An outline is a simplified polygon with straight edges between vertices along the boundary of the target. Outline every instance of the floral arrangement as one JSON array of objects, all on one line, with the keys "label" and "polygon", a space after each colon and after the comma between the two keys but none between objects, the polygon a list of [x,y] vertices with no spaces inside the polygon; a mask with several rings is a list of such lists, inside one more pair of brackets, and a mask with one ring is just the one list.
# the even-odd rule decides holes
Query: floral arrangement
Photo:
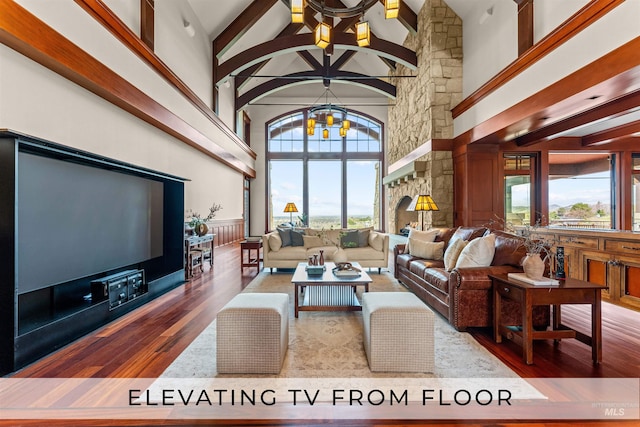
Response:
[{"label": "floral arrangement", "polygon": [[206,217],[202,217],[199,213],[193,212],[190,208],[187,212],[187,217],[191,217],[188,223],[190,227],[195,229],[200,226],[215,218],[217,212],[221,210],[222,208],[221,204],[214,203],[209,209],[209,213]]}]

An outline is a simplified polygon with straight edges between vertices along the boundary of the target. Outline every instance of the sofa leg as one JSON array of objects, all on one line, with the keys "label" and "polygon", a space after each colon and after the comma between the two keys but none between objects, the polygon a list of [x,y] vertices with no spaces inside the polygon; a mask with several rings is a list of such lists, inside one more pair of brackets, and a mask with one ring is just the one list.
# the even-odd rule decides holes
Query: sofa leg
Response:
[{"label": "sofa leg", "polygon": [[381,268],[378,268],[378,274],[381,274]]}]

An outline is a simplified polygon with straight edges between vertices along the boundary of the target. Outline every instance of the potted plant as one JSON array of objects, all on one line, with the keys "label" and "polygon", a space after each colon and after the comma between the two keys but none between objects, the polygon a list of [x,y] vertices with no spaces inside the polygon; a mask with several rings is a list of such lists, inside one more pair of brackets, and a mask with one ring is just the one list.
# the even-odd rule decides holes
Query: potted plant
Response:
[{"label": "potted plant", "polygon": [[188,224],[193,230],[195,234],[199,236],[203,236],[207,234],[208,230],[207,222],[215,218],[217,212],[222,209],[221,204],[214,203],[209,209],[209,214],[204,218],[198,213],[194,212],[191,210],[187,210],[187,216],[190,217]]}]

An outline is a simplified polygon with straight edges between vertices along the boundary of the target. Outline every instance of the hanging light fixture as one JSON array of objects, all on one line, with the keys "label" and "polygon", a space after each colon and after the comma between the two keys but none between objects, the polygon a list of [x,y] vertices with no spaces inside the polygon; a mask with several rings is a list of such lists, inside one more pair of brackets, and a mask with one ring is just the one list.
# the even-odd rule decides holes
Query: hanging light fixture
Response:
[{"label": "hanging light fixture", "polygon": [[326,122],[327,126],[332,127],[334,123],[334,118],[330,110],[326,117]]},{"label": "hanging light fixture", "polygon": [[365,47],[370,45],[371,38],[370,35],[370,29],[368,21],[361,21],[356,24],[356,38],[357,42],[360,47]]},{"label": "hanging light fixture", "polygon": [[328,139],[329,137],[329,130],[326,128],[324,128],[322,132],[323,137],[324,139]]},{"label": "hanging light fixture", "polygon": [[309,136],[313,136],[315,132],[315,127],[307,127],[307,135]]},{"label": "hanging light fixture", "polygon": [[331,28],[328,23],[320,22],[315,29],[315,44],[322,49],[325,49],[330,43],[331,32]]},{"label": "hanging light fixture", "polygon": [[291,23],[304,23],[304,10],[306,6],[306,0],[291,0]]},{"label": "hanging light fixture", "polygon": [[312,128],[315,127],[316,121],[314,118],[310,117],[307,121],[307,126],[308,128]]},{"label": "hanging light fixture", "polygon": [[342,127],[339,129],[339,133],[341,137],[345,137],[347,134],[347,129],[346,129],[343,127]]},{"label": "hanging light fixture", "polygon": [[349,130],[350,128],[350,121],[346,119],[344,119],[342,123],[342,127],[346,130]]},{"label": "hanging light fixture", "polygon": [[385,19],[390,19],[397,18],[399,14],[400,2],[400,0],[385,0]]}]

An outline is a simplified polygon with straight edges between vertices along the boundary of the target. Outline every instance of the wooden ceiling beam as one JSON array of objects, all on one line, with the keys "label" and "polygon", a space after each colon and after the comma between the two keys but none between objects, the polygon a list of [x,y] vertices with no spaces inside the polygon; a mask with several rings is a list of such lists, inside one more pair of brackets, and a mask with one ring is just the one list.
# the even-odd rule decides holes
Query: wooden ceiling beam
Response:
[{"label": "wooden ceiling beam", "polygon": [[331,64],[329,72],[335,72],[339,70],[341,68],[354,56],[356,52],[352,50],[347,50],[349,51],[344,52],[338,59]]},{"label": "wooden ceiling beam", "polygon": [[596,133],[586,136],[582,138],[582,146],[592,146],[616,141],[632,137],[635,134],[640,134],[640,120],[638,120]]},{"label": "wooden ceiling beam", "polygon": [[[244,70],[243,76],[237,77],[236,82],[236,86],[237,90],[241,90],[251,77],[249,77],[259,72],[269,61],[269,59],[267,59]],[[276,38],[288,36],[297,34],[303,27],[304,29],[304,24],[293,23],[289,23],[276,37]]]},{"label": "wooden ceiling beam", "polygon": [[[298,34],[298,35],[282,37],[269,41],[260,44],[241,52],[219,65],[216,84],[227,79],[231,74],[239,72],[265,60],[283,54],[315,48],[313,34]],[[356,41],[352,34],[338,33],[333,35],[336,47],[347,50],[359,50],[366,49],[380,56],[394,60],[413,70],[417,68],[417,57],[415,52],[405,47],[382,39],[372,38],[370,47],[364,48],[358,46]]]},{"label": "wooden ceiling beam", "polygon": [[214,54],[219,58],[223,55],[265,14],[276,4],[278,0],[255,0],[237,16],[232,23],[227,26],[216,38],[214,41],[215,50]]},{"label": "wooden ceiling beam", "polygon": [[604,119],[617,117],[623,115],[636,108],[640,105],[640,89],[618,98],[614,99],[585,111],[541,128],[520,137],[516,138],[516,144],[521,147],[530,145],[539,142],[552,139],[558,134]]},{"label": "wooden ceiling beam", "polygon": [[[255,87],[238,97],[236,101],[236,110],[239,110],[247,106],[251,102],[290,86],[305,84],[314,83],[326,77],[321,70],[311,70],[287,75],[280,78],[270,80],[262,84]],[[330,79],[339,81],[367,88],[373,90],[390,98],[396,98],[396,87],[389,83],[379,79],[366,76],[362,74],[338,70],[330,76]]]}]

